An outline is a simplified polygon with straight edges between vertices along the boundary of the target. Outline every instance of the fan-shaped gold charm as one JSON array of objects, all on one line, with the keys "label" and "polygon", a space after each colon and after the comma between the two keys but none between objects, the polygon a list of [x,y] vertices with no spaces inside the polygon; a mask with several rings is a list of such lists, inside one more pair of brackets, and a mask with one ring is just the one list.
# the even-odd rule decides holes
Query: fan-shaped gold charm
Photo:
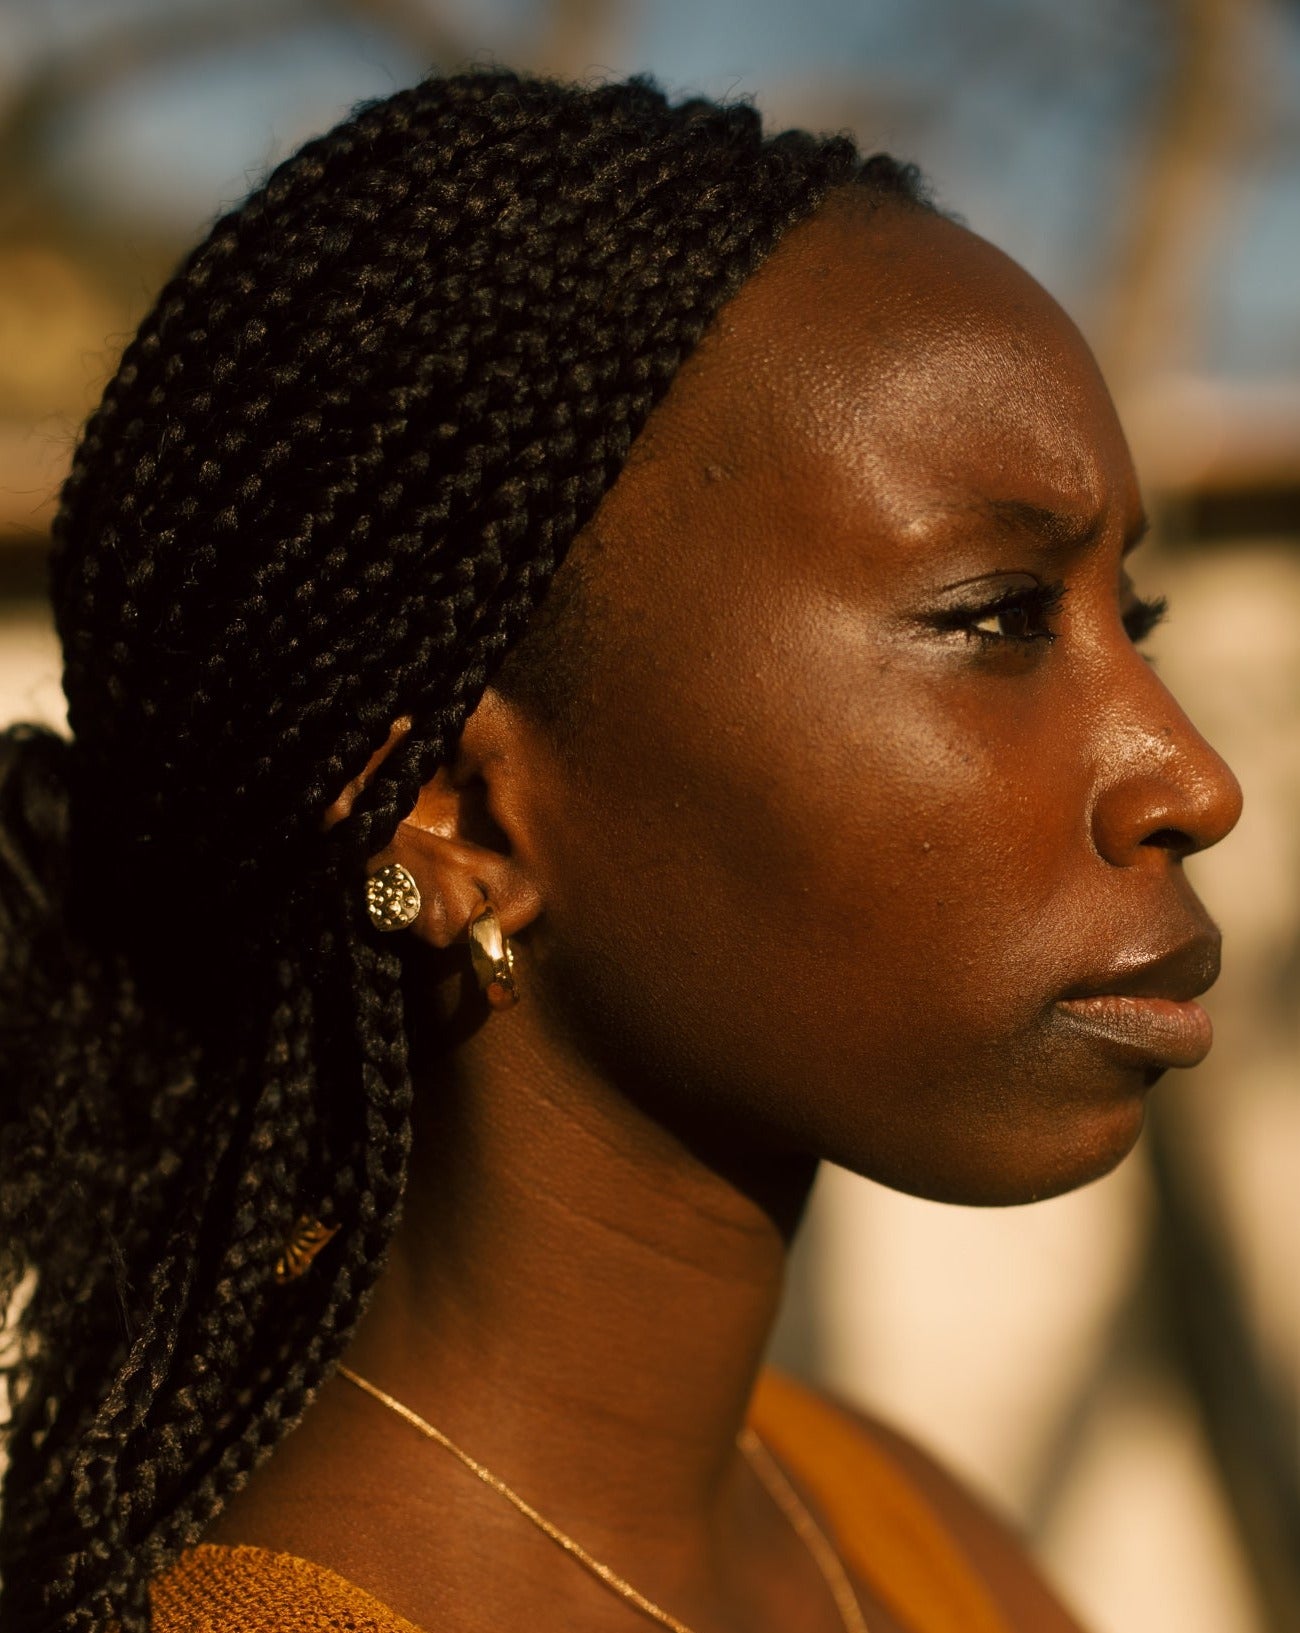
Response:
[{"label": "fan-shaped gold charm", "polygon": [[275,1266],[275,1278],[278,1283],[285,1283],[302,1275],[309,1267],[316,1256],[337,1233],[339,1226],[326,1226],[316,1219],[303,1215],[296,1221],[290,1239]]}]

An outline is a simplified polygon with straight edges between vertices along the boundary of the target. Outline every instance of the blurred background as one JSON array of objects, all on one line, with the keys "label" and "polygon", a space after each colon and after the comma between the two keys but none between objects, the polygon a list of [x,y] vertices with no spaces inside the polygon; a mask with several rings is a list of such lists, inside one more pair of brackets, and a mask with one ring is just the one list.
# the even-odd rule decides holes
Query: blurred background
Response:
[{"label": "blurred background", "polygon": [[1300,5],[1293,0],[492,0],[6,0],[0,15],[0,719],[62,720],[59,662],[43,597],[47,525],[78,427],[175,257],[278,159],[362,100],[409,84],[427,70],[492,60],[586,78],[650,70],[672,91],[753,97],[771,124],[840,128],[923,164],[943,204],[1021,261],[1065,303],[1101,355],[1133,441],[1157,528],[1139,560],[1139,587],[1169,594],[1174,614],[1154,643],[1161,669],[1243,780],[1247,811],[1233,840],[1197,864],[1198,884],[1226,928],[1226,974],[1211,999],[1220,1041],[1206,1066],[1161,1085],[1141,1149],[1115,1175],[1083,1192],[1029,1209],[983,1213],[916,1202],[829,1169],[817,1187],[774,1352],[781,1362],[908,1426],[1026,1526],[1058,1583],[1096,1633],[1295,1633],[1300,1627],[1300,391]]}]

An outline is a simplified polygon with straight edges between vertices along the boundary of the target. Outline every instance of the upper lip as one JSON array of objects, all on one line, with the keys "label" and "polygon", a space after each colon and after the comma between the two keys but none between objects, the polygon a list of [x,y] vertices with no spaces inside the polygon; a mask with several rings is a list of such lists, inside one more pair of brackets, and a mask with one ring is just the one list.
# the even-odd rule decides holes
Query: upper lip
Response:
[{"label": "upper lip", "polygon": [[1082,979],[1060,995],[1060,1000],[1081,999],[1106,995],[1159,998],[1182,1002],[1195,999],[1213,985],[1219,974],[1221,938],[1217,931],[1199,934],[1170,951],[1157,954],[1137,954],[1117,958],[1109,971]]}]

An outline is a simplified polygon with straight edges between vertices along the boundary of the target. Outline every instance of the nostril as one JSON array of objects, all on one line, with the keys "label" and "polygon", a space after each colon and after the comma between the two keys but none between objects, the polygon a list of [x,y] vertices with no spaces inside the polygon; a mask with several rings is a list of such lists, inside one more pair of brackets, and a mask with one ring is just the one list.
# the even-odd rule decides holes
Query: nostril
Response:
[{"label": "nostril", "polygon": [[1165,827],[1154,831],[1141,841],[1142,845],[1172,852],[1184,857],[1198,848],[1192,836],[1182,830],[1171,827]]}]

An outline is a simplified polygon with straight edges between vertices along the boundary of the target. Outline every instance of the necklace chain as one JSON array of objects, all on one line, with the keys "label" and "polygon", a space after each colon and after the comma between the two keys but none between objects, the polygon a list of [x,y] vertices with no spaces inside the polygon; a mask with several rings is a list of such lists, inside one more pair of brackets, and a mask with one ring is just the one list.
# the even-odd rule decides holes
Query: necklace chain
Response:
[{"label": "necklace chain", "polygon": [[[410,1408],[347,1367],[339,1365],[338,1373],[411,1424],[428,1438],[439,1444],[599,1580],[651,1619],[675,1633],[693,1633],[687,1625],[649,1599],[545,1517],[501,1479]],[[815,1561],[834,1599],[846,1633],[869,1633],[858,1602],[840,1559],[825,1534],[754,1430],[746,1426],[738,1437],[738,1446]]]},{"label": "necklace chain", "polygon": [[847,1633],[869,1633],[857,1597],[838,1554],[822,1528],[803,1502],[757,1433],[746,1424],[738,1438],[738,1443],[764,1485],[812,1556],[827,1584]]}]

